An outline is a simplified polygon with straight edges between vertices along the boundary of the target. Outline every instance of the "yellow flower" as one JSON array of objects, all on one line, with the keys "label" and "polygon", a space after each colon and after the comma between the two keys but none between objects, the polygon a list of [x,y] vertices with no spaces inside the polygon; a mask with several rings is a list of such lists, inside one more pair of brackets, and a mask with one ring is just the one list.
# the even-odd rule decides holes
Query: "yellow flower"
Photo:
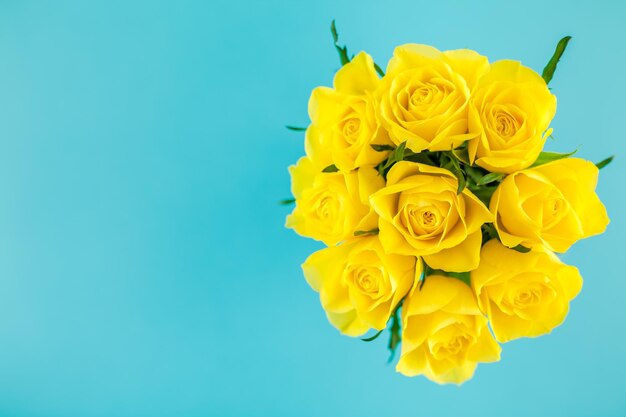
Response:
[{"label": "yellow flower", "polygon": [[479,309],[471,289],[466,284],[454,278],[435,275],[427,277],[422,289],[418,290],[419,284],[415,285],[405,300],[402,309],[402,348],[401,357],[397,365],[397,371],[407,376],[424,375],[429,379],[440,384],[449,383],[461,384],[472,377],[478,362],[494,362],[500,359],[500,348],[489,331],[486,319]]},{"label": "yellow flower", "polygon": [[565,252],[577,240],[601,233],[605,230],[609,222],[606,210],[595,192],[598,175],[598,168],[591,162],[576,158],[565,158],[529,169],[507,176],[494,193],[490,202],[490,209],[495,218],[495,226],[504,245],[514,247],[520,244],[527,247],[545,246],[549,249],[558,252]]},{"label": "yellow flower", "polygon": [[569,303],[581,290],[582,280],[577,268],[561,263],[553,253],[532,251],[524,254],[505,247],[496,240],[490,240],[482,249],[480,267],[471,273],[471,281],[481,309],[488,316],[493,331],[498,341],[505,342],[522,337],[534,337],[546,334],[564,321],[568,311]]},{"label": "yellow flower", "polygon": [[342,241],[353,237],[355,231],[367,231],[377,228],[377,216],[369,205],[368,199],[370,195],[384,185],[384,181],[373,168],[362,168],[357,171],[324,173],[319,171],[314,165],[309,158],[304,157],[299,160],[297,165],[289,168],[292,180],[292,193],[296,200],[296,206],[291,214],[286,218],[286,227],[294,229],[300,235],[323,241],[327,245],[334,245]]},{"label": "yellow flower", "polygon": [[331,324],[343,333],[350,336],[360,336],[372,328],[380,330],[384,328],[392,312],[411,287],[416,277],[421,275],[421,262],[416,270],[417,258],[385,253],[376,236],[357,238],[337,246],[326,248],[312,254],[302,266],[306,280],[312,288],[320,293],[320,300]]},{"label": "yellow flower", "polygon": [[492,64],[489,72],[480,79],[470,101],[469,110],[469,131],[479,135],[471,140],[468,148],[471,161],[492,172],[511,173],[532,165],[543,148],[545,139],[552,131],[546,131],[556,111],[556,99],[550,92],[545,82],[537,73],[515,61],[502,60]]},{"label": "yellow flower", "polygon": [[482,238],[481,227],[483,223],[492,221],[492,216],[482,202],[467,189],[457,196],[457,179],[452,173],[444,169],[413,162],[403,161],[395,164],[388,173],[386,186],[371,196],[370,201],[373,208],[380,216],[378,223],[380,240],[387,252],[424,257],[424,261],[433,268],[457,272],[470,271],[478,266],[480,249]]},{"label": "yellow flower", "polygon": [[361,166],[374,166],[387,157],[386,152],[377,152],[369,145],[374,144],[390,144],[387,134],[379,125],[376,118],[374,100],[371,93],[377,88],[380,82],[375,71],[372,58],[366,52],[361,52],[337,72],[334,79],[334,88],[320,87],[314,89],[309,102],[309,113],[311,124],[307,131],[305,142],[306,153],[318,167],[324,168],[332,164],[336,165],[340,170],[348,171]]},{"label": "yellow flower", "polygon": [[406,141],[408,148],[416,153],[426,149],[433,151],[449,150],[458,146],[473,136],[468,134],[467,106],[472,87],[489,66],[487,58],[469,50],[459,50],[443,52],[427,45],[408,44],[395,48],[394,56],[390,61],[379,92],[381,123],[386,127],[393,142],[399,144]]}]

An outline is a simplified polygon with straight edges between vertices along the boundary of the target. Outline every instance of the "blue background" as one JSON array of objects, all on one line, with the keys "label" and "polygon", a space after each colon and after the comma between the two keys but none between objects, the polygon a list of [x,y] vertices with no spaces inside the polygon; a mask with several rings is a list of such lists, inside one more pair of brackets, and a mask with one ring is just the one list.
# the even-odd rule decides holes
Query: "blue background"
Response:
[{"label": "blue background", "polygon": [[[626,414],[624,379],[626,372],[626,281],[623,276],[624,240],[625,81],[626,3],[596,1],[586,7],[569,2],[526,1],[522,2],[314,1],[303,3],[283,1],[169,1],[37,2],[4,0],[0,4],[0,417],[9,416],[497,416],[616,416]],[[395,45],[410,42],[428,43],[441,49],[472,48],[494,60],[512,57],[540,71],[562,35],[575,36],[551,85],[559,101],[552,150],[568,151],[580,147],[579,155],[595,161],[615,153],[618,159],[601,173],[598,191],[613,219],[606,234],[578,243],[563,259],[580,267],[586,283],[565,324],[546,337],[505,344],[501,363],[480,366],[474,379],[463,386],[439,386],[424,379],[403,377],[387,364],[386,339],[368,343],[340,336],[326,321],[316,295],[303,280],[299,264],[320,245],[282,227],[289,209],[276,203],[290,194],[287,169],[303,152],[303,134],[286,131],[284,124],[307,125],[307,96],[316,85],[329,85],[339,64],[328,30],[331,19],[336,17],[341,39],[353,53],[365,48],[384,66]]]}]

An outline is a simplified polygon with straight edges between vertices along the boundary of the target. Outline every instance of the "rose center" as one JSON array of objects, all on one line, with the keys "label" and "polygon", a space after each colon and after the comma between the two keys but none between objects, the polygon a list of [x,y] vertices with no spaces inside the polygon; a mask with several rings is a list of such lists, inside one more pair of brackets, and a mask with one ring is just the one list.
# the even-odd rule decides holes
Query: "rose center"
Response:
[{"label": "rose center", "polygon": [[441,224],[442,220],[441,215],[435,207],[429,206],[430,207],[412,208],[410,211],[412,221],[415,225],[414,230],[422,230],[427,233],[431,232],[438,228]]},{"label": "rose center", "polygon": [[430,227],[438,225],[439,220],[435,214],[433,212],[429,211],[423,211],[422,216],[422,225]]},{"label": "rose center", "polygon": [[543,203],[542,213],[543,217],[543,224],[545,228],[549,228],[558,222],[566,213],[568,205],[564,198],[558,196],[545,199]]},{"label": "rose center", "polygon": [[343,135],[347,142],[354,143],[357,137],[360,130],[361,124],[360,119],[356,118],[350,118],[343,123],[342,130]]},{"label": "rose center", "polygon": [[418,88],[412,93],[410,98],[410,102],[412,106],[418,106],[431,103],[433,99],[433,93],[432,88],[425,86],[421,86],[423,87]]},{"label": "rose center", "polygon": [[362,291],[368,293],[373,293],[377,292],[379,288],[379,284],[378,280],[371,275],[368,271],[361,271],[358,275],[356,280],[357,284]]},{"label": "rose center", "polygon": [[464,335],[458,335],[446,341],[436,343],[431,349],[431,352],[434,357],[439,360],[445,359],[449,359],[457,356],[464,351],[469,343],[468,337]]},{"label": "rose center", "polygon": [[509,113],[500,111],[496,114],[495,119],[495,130],[501,137],[508,138],[512,137],[516,133],[518,129],[518,123],[516,119],[511,115]]},{"label": "rose center", "polygon": [[379,267],[372,265],[362,265],[363,260],[367,259],[371,260],[371,256],[360,254],[365,256],[361,259],[355,260],[359,263],[355,265],[350,264],[355,261],[354,260],[349,261],[349,265],[344,272],[345,281],[349,283],[350,287],[357,290],[358,293],[367,294],[372,298],[376,298],[381,285],[384,285],[384,272]]},{"label": "rose center", "polygon": [[541,290],[534,288],[526,289],[521,291],[515,296],[514,301],[514,307],[521,309],[531,307],[540,303],[541,299]]},{"label": "rose center", "polygon": [[325,221],[332,219],[335,207],[334,200],[328,196],[324,196],[319,202],[317,206],[316,211],[318,218]]},{"label": "rose center", "polygon": [[444,217],[438,207],[427,201],[416,201],[405,205],[402,210],[400,221],[410,235],[414,237],[422,237],[426,238],[442,228],[444,221]]}]

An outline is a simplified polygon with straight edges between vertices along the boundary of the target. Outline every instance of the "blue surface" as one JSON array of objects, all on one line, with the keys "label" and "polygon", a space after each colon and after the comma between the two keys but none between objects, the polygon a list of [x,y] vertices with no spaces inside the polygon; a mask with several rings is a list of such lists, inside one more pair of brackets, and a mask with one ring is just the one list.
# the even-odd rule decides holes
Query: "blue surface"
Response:
[{"label": "blue surface", "polygon": [[[626,282],[622,268],[624,257],[625,81],[626,2],[596,2],[582,8],[568,1],[480,2],[357,1],[339,4],[329,0],[301,3],[284,1],[128,2],[34,2],[6,0],[0,6],[0,416],[434,416],[616,416],[626,414],[623,378],[626,372]],[[298,266],[318,245],[282,228],[288,209],[275,203],[290,194],[287,167],[303,153],[302,135],[284,130],[284,124],[306,125],[306,105],[311,88],[330,83],[338,62],[327,27],[336,17],[342,42],[353,52],[366,48],[383,65],[397,44],[420,41],[446,50],[470,46],[494,60],[512,57],[540,71],[562,35],[575,36],[551,85],[559,101],[552,150],[568,151],[580,146],[579,155],[596,161],[616,152],[617,160],[602,172],[598,190],[613,220],[606,234],[578,243],[564,258],[579,267],[586,281],[565,324],[548,337],[505,344],[501,363],[480,366],[474,379],[462,387],[438,386],[422,378],[406,379],[386,364],[385,340],[366,343],[340,336],[326,321],[315,294],[307,287]]]}]

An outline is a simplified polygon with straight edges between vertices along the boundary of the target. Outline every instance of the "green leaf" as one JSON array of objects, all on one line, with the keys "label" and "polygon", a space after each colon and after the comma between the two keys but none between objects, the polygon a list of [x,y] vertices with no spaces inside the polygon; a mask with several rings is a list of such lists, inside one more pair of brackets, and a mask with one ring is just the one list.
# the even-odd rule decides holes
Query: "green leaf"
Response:
[{"label": "green leaf", "polygon": [[466,285],[471,286],[470,272],[450,272],[439,269],[434,269],[426,265],[425,264],[424,275],[424,281],[426,276],[435,275],[441,275],[457,279],[465,283]]},{"label": "green leaf", "polygon": [[433,152],[424,151],[417,153],[415,153],[407,149],[405,152],[403,160],[407,161],[416,162],[428,165],[434,166],[438,165],[433,161],[432,157],[436,157],[436,154]]},{"label": "green leaf", "polygon": [[445,152],[445,156],[449,159],[449,161],[453,166],[455,170],[461,170],[459,160],[451,153],[453,152]]},{"label": "green leaf", "polygon": [[450,171],[456,176],[458,181],[457,194],[459,194],[465,189],[466,185],[466,179],[465,174],[461,168],[459,162],[456,157],[453,156],[452,152],[445,151],[447,152],[441,152],[441,156],[440,160],[441,164],[441,167]]},{"label": "green leaf", "polygon": [[477,185],[484,185],[497,181],[499,181],[505,177],[505,174],[499,173],[490,173],[480,178],[480,179],[477,183]]},{"label": "green leaf", "polygon": [[488,208],[490,203],[491,198],[497,187],[493,186],[480,186],[478,187],[471,187],[470,190],[476,197],[478,197]]},{"label": "green leaf", "polygon": [[447,169],[453,173],[456,176],[458,185],[457,188],[457,194],[460,194],[465,188],[467,184],[465,174],[458,165],[458,162],[456,162],[457,165],[451,162],[443,166],[443,168]]},{"label": "green leaf", "polygon": [[294,204],[296,200],[293,198],[287,198],[279,201],[279,204],[282,205],[289,205]]},{"label": "green leaf", "polygon": [[290,130],[293,131],[305,131],[308,129],[305,127],[299,127],[287,125],[285,127]]},{"label": "green leaf", "polygon": [[471,283],[470,272],[463,272],[459,273],[455,272],[445,272],[444,270],[444,274],[450,277],[455,278],[463,282],[467,285],[471,287]]},{"label": "green leaf", "polygon": [[558,43],[556,47],[555,51],[553,55],[543,70],[542,76],[547,85],[552,79],[558,63],[564,52],[568,44],[571,39],[571,36],[564,36]]},{"label": "green leaf", "polygon": [[465,169],[468,178],[475,184],[484,176],[488,173],[487,171],[481,168],[477,167],[470,166],[466,166]]},{"label": "green leaf", "polygon": [[358,236],[375,235],[379,234],[379,229],[377,228],[365,231],[363,231],[359,230],[354,232],[354,236]]},{"label": "green leaf", "polygon": [[386,76],[385,75],[384,71],[382,69],[379,65],[374,62],[374,67],[378,74],[382,77]]},{"label": "green leaf", "polygon": [[489,241],[498,238],[498,234],[493,223],[486,223],[481,226],[482,236],[482,243],[483,245]]},{"label": "green leaf", "polygon": [[388,364],[392,362],[395,355],[396,350],[401,341],[400,327],[400,323],[399,312],[400,306],[399,304],[393,315],[392,320],[392,325],[390,331],[391,335],[390,336],[388,347],[390,351],[390,356],[388,360]]},{"label": "green leaf", "polygon": [[333,164],[326,167],[321,171],[324,173],[330,173],[337,172],[338,170],[337,166]]},{"label": "green leaf", "polygon": [[395,163],[403,160],[405,155],[405,151],[410,152],[406,148],[406,142],[403,142],[394,149],[389,155],[387,159],[376,166],[376,168],[381,176],[386,179],[386,176],[389,170]]},{"label": "green leaf", "polygon": [[388,158],[385,164],[385,169],[387,169],[394,165],[396,163],[403,160],[405,152],[406,144],[406,142],[403,142],[395,148]]},{"label": "green leaf", "polygon": [[455,176],[457,177],[458,181],[457,194],[460,194],[465,189],[466,185],[466,180],[465,175],[462,170],[459,169],[458,172],[455,172]]},{"label": "green leaf", "polygon": [[421,291],[426,281],[426,276],[427,275],[423,274],[419,282],[420,282],[419,285],[419,291]]},{"label": "green leaf", "polygon": [[569,153],[541,152],[535,162],[531,166],[531,168],[538,166],[557,160],[569,157],[575,154],[578,151],[575,150]]},{"label": "green leaf", "polygon": [[350,57],[349,59],[348,54],[347,47],[344,45],[343,47],[339,46],[338,41],[338,34],[335,23],[334,18],[331,23],[331,33],[333,37],[334,45],[339,55],[340,61],[342,66],[350,62]]},{"label": "green leaf", "polygon": [[524,246],[520,244],[514,247],[510,249],[512,249],[521,253],[527,253],[531,251],[531,249]]},{"label": "green leaf", "polygon": [[595,164],[599,170],[605,167],[612,162],[613,158],[614,160],[614,155],[613,155]]},{"label": "green leaf", "polygon": [[372,144],[370,145],[375,151],[379,152],[390,151],[396,149],[393,146],[385,144]]},{"label": "green leaf", "polygon": [[405,153],[406,146],[406,142],[402,142],[401,144],[396,147],[392,155],[393,159],[393,163],[398,162],[403,160]]},{"label": "green leaf", "polygon": [[386,161],[384,161],[380,163],[375,167],[378,173],[378,175],[386,179],[385,162]]},{"label": "green leaf", "polygon": [[366,338],[362,338],[361,340],[365,342],[370,342],[378,338],[382,333],[385,329],[382,329],[379,331],[374,335],[370,337]]},{"label": "green leaf", "polygon": [[469,160],[469,156],[467,148],[456,148],[458,149],[454,149],[451,151],[454,157],[461,162],[466,165],[471,165]]},{"label": "green leaf", "polygon": [[334,43],[337,43],[338,41],[338,31],[337,33],[336,26],[334,18],[331,22],[331,32],[333,39]]}]

